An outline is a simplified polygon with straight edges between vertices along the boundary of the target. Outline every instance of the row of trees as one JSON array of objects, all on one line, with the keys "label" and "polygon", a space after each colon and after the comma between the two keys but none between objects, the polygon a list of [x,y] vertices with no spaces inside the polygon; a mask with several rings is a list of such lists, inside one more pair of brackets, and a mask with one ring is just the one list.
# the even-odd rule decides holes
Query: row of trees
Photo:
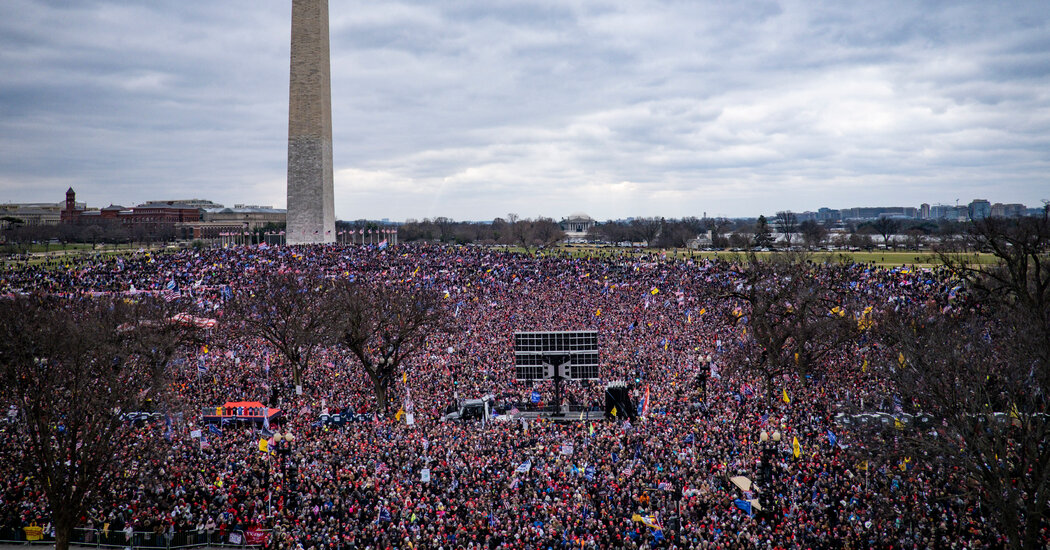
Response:
[{"label": "row of trees", "polygon": [[533,219],[521,218],[516,214],[511,213],[504,218],[496,218],[491,223],[459,222],[443,217],[421,220],[408,220],[398,228],[398,237],[401,242],[424,241],[434,241],[461,244],[498,244],[523,247],[528,250],[535,248],[550,246],[564,239],[565,233],[554,219],[542,217]]},{"label": "row of trees", "polygon": [[56,534],[56,548],[65,549],[76,522],[89,506],[126,485],[149,480],[164,455],[165,447],[153,443],[162,436],[158,426],[136,426],[124,420],[124,413],[153,409],[165,412],[170,417],[178,414],[184,406],[170,390],[172,358],[196,344],[201,334],[191,325],[170,321],[173,312],[163,301],[68,300],[42,296],[31,296],[0,300],[0,377],[0,402],[9,412],[3,451],[0,455],[1,471],[26,476],[46,496]]},{"label": "row of trees", "polygon": [[[904,247],[915,250],[927,247],[933,242],[958,242],[970,224],[943,220],[938,222],[884,218],[857,223],[819,222],[811,220],[797,221],[797,215],[782,211],[772,221],[761,215],[757,220],[689,217],[674,219],[649,217],[635,218],[628,221],[609,221],[593,226],[586,237],[590,241],[615,243],[632,242],[660,248],[681,248],[698,236],[710,232],[712,248],[766,248],[803,246],[811,250],[829,245],[869,249],[876,247],[876,238],[881,236],[881,244],[888,248]],[[462,244],[497,244],[519,246],[528,249],[550,246],[564,239],[566,234],[552,218],[522,219],[513,213],[489,222],[456,221],[446,217],[408,221],[398,227],[399,242],[428,241]],[[1,235],[7,252],[27,251],[34,242],[58,249],[69,243],[148,244],[169,242],[192,235],[178,232],[174,224],[144,224],[96,223],[49,225],[23,225],[17,218],[7,217]],[[377,230],[388,226],[373,220],[337,221],[337,230]],[[272,224],[253,230],[255,240],[262,243],[264,233],[284,231],[284,224]],[[832,237],[832,228],[840,230]]]},{"label": "row of trees", "polygon": [[[91,506],[126,487],[149,481],[164,463],[169,446],[162,443],[182,414],[195,414],[185,396],[174,391],[175,358],[191,357],[210,336],[192,323],[182,321],[172,304],[159,299],[61,298],[34,295],[0,299],[0,395],[0,405],[9,412],[4,453],[0,454],[0,471],[26,477],[46,496],[59,550],[67,549],[76,522]],[[389,391],[401,378],[397,375],[407,359],[417,352],[431,333],[448,329],[448,317],[440,297],[430,290],[286,274],[263,278],[258,286],[234,295],[224,316],[231,324],[222,328],[224,338],[267,341],[289,365],[294,383],[301,384],[304,372],[322,346],[343,347],[352,357],[346,368],[363,370],[373,383],[378,411],[386,411]],[[161,412],[166,423],[138,425],[126,420],[127,412]]]},{"label": "row of trees", "polygon": [[[587,233],[587,240],[594,242],[623,243],[644,243],[648,246],[660,248],[683,248],[695,237],[711,232],[711,246],[718,249],[783,248],[805,247],[812,250],[829,246],[874,249],[879,243],[888,248],[903,247],[914,250],[930,247],[933,242],[958,243],[970,225],[952,221],[904,220],[884,218],[856,223],[822,222],[811,220],[798,221],[794,212],[780,212],[772,221],[763,216],[755,219],[700,218],[688,217],[677,219],[646,217],[609,221],[594,225]],[[549,246],[566,237],[559,224],[550,218],[520,219],[516,214],[508,214],[506,218],[497,218],[491,222],[458,222],[446,217],[408,221],[398,227],[399,241],[406,242],[425,240],[462,244],[499,244],[520,246],[526,248]],[[381,225],[365,220],[341,223],[341,228],[358,229],[379,229]]]},{"label": "row of trees", "polygon": [[289,367],[294,385],[301,385],[303,374],[321,349],[341,346],[356,359],[355,365],[366,373],[372,382],[378,411],[387,412],[389,391],[396,383],[404,362],[419,350],[429,335],[449,330],[449,317],[441,297],[435,291],[414,287],[364,283],[294,274],[276,274],[260,280],[255,287],[238,292],[225,306],[225,316],[232,324],[232,333],[235,337],[250,340],[261,339],[274,348]]},{"label": "row of trees", "polygon": [[940,258],[958,284],[948,305],[929,303],[910,310],[888,311],[879,322],[885,349],[884,361],[902,399],[941,421],[932,432],[914,431],[896,434],[893,441],[903,449],[929,456],[946,470],[956,468],[980,491],[981,498],[995,513],[1012,548],[1037,548],[1050,503],[1050,219],[1045,215],[1017,220],[989,219],[974,224],[968,248],[992,252],[999,262],[992,266],[976,266],[966,254],[942,253]]},{"label": "row of trees", "polygon": [[144,244],[171,242],[178,237],[174,224],[166,223],[146,224],[96,223],[45,225],[22,225],[16,217],[8,220],[5,228],[0,231],[6,251],[16,253],[28,250],[30,245],[36,243],[44,244],[46,250],[54,249],[59,251],[64,245],[73,243],[97,245],[102,243],[115,244],[139,243]]},{"label": "row of trees", "polygon": [[741,326],[743,346],[733,350],[730,364],[766,379],[767,404],[780,392],[774,381],[783,374],[797,375],[799,380],[831,374],[823,358],[863,346],[873,374],[889,382],[893,399],[901,408],[921,411],[935,420],[932,430],[891,429],[865,436],[870,450],[895,464],[904,456],[921,457],[931,470],[967,483],[989,507],[1012,548],[1037,548],[1048,516],[1050,496],[1050,219],[1045,211],[1042,217],[982,220],[974,224],[967,238],[967,249],[990,251],[998,261],[993,266],[974,264],[972,256],[943,249],[939,255],[951,284],[929,302],[915,304],[901,303],[892,308],[865,308],[854,299],[848,282],[857,280],[849,265],[814,266],[805,255],[785,253],[762,259],[752,253],[738,265],[742,285],[725,295],[743,305],[730,320]]}]

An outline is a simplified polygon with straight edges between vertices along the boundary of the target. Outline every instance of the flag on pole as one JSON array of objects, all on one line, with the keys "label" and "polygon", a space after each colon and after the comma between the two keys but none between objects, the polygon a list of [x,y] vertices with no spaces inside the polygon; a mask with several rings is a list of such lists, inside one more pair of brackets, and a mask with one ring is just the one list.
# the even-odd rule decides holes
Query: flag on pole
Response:
[{"label": "flag on pole", "polygon": [[648,515],[644,516],[636,513],[632,515],[632,521],[636,523],[641,523],[647,527],[656,530],[662,529],[662,526],[657,522],[657,518],[653,515]]},{"label": "flag on pole", "polygon": [[650,399],[650,386],[647,384],[644,399],[641,410],[640,416],[646,416],[648,412]]},{"label": "flag on pole", "polygon": [[265,438],[260,438],[258,446],[259,450],[260,451],[264,453],[268,453],[268,442]]},{"label": "flag on pole", "polygon": [[786,404],[790,404],[791,402],[790,398],[787,393],[785,387],[783,390],[782,397],[782,401],[786,403]]},{"label": "flag on pole", "polygon": [[801,446],[797,438],[798,437],[793,437],[792,448],[793,454],[795,458],[799,458],[801,455]]}]

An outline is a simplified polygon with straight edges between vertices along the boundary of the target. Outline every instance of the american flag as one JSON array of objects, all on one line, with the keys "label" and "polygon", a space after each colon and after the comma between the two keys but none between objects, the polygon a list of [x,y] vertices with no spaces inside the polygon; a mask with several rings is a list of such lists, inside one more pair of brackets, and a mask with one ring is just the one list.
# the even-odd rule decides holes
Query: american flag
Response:
[{"label": "american flag", "polygon": [[167,284],[165,288],[162,292],[162,296],[165,301],[171,301],[181,297],[181,293],[178,289],[178,285],[173,277]]}]

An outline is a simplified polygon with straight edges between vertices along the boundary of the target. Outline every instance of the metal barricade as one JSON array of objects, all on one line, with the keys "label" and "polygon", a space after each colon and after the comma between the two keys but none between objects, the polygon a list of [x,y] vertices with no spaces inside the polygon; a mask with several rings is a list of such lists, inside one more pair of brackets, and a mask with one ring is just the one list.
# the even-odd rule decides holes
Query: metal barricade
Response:
[{"label": "metal barricade", "polygon": [[[222,533],[215,531],[210,534],[197,530],[176,532],[134,531],[129,535],[126,531],[106,530],[94,528],[75,528],[71,536],[70,546],[80,548],[150,550],[165,550],[209,547],[233,548],[243,550],[258,549],[266,545],[249,543],[248,538],[243,531]],[[28,541],[21,529],[5,528],[0,530],[0,544],[9,545],[54,545],[54,537],[46,531],[40,541]],[[272,529],[262,529],[267,541],[272,534]],[[240,541],[231,543],[231,539]]]}]

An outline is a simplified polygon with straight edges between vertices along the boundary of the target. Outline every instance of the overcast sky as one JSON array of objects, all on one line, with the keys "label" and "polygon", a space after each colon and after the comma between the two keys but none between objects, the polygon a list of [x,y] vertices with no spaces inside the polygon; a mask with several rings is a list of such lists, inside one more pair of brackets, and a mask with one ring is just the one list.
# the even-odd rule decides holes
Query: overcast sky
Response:
[{"label": "overcast sky", "polygon": [[[1046,1],[845,2],[841,0],[769,1],[400,1],[330,0],[336,215],[339,219],[452,217],[477,221],[507,215],[562,217],[580,210],[600,219],[634,216],[751,216],[783,210],[968,202],[974,198],[1038,205],[1050,196],[1050,10]],[[222,202],[285,206],[290,0],[1,0],[0,5],[0,202],[60,201],[69,185],[91,206],[196,197]]]}]

